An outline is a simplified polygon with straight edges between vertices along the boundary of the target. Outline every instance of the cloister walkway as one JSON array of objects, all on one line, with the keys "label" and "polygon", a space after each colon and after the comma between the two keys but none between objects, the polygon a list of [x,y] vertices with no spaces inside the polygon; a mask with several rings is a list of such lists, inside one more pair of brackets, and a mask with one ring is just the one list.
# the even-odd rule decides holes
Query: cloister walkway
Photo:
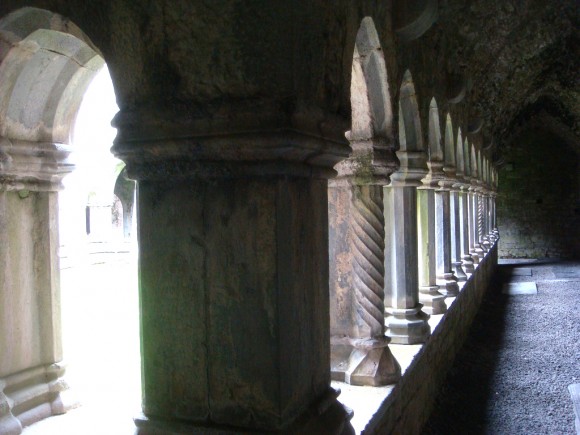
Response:
[{"label": "cloister walkway", "polygon": [[[531,261],[500,261],[499,277],[486,297],[475,320],[466,343],[458,355],[435,405],[435,409],[424,431],[425,435],[447,434],[574,434],[574,413],[568,385],[580,382],[580,262]],[[507,295],[502,292],[505,282],[533,282],[537,284],[537,295]]]}]

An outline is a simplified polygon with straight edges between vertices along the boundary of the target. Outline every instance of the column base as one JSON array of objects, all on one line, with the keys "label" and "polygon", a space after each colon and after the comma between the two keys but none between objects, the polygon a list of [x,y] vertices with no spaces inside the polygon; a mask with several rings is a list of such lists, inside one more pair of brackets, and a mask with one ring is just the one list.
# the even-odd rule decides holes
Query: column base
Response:
[{"label": "column base", "polygon": [[458,282],[463,282],[467,281],[467,276],[464,270],[463,271],[462,263],[461,261],[457,261],[452,263],[452,267],[454,271],[454,275],[456,276]]},{"label": "column base", "polygon": [[474,267],[480,263],[482,256],[483,251],[474,249],[470,251],[470,255],[473,260]]},{"label": "column base", "polygon": [[20,421],[12,414],[10,404],[6,395],[2,392],[5,386],[4,382],[0,380],[0,434],[5,435],[18,435],[22,433],[22,425]]},{"label": "column base", "polygon": [[421,310],[423,305],[419,304],[415,307],[406,309],[397,309],[389,307],[386,311],[387,317],[385,318],[386,328],[386,334],[391,340],[391,344],[417,344],[424,343],[432,332],[428,323],[429,315]]},{"label": "column base", "polygon": [[463,255],[462,258],[462,263],[465,273],[470,275],[473,274],[474,270],[474,261],[471,255]]},{"label": "column base", "polygon": [[328,394],[315,403],[294,422],[290,427],[275,431],[266,431],[256,428],[240,428],[207,424],[198,424],[181,420],[172,421],[139,415],[134,420],[136,426],[135,435],[233,435],[261,433],[259,434],[272,433],[283,435],[295,435],[308,433],[326,435],[354,435],[354,430],[349,421],[353,415],[353,411],[343,405],[336,399],[341,392],[330,387]]},{"label": "column base", "polygon": [[482,249],[484,252],[485,253],[489,252],[491,245],[491,243],[488,236],[487,235],[483,237],[481,243],[480,241],[480,245]]},{"label": "column base", "polygon": [[357,340],[346,337],[332,337],[331,342],[331,376],[332,380],[360,386],[382,386],[396,383],[401,375],[401,368],[388,347],[389,341],[386,337],[382,338],[362,339]]},{"label": "column base", "polygon": [[452,272],[447,272],[437,277],[437,281],[436,281],[439,286],[439,292],[447,296],[452,296],[450,297],[456,296],[459,292],[459,288],[457,283],[457,279]]},{"label": "column base", "polygon": [[77,406],[78,402],[72,398],[68,390],[68,385],[63,378],[65,369],[64,365],[56,363],[26,370],[10,376],[0,379],[0,434],[5,435],[20,434],[23,428],[51,416],[62,414]]},{"label": "column base", "polygon": [[419,286],[419,301],[423,306],[422,311],[430,315],[436,315],[445,313],[447,310],[447,306],[445,302],[446,296],[438,291],[440,286],[435,285],[433,286]]},{"label": "column base", "polygon": [[481,244],[478,244],[475,249],[475,253],[477,254],[479,258],[479,263],[478,261],[478,265],[485,256],[486,254],[486,252]]}]

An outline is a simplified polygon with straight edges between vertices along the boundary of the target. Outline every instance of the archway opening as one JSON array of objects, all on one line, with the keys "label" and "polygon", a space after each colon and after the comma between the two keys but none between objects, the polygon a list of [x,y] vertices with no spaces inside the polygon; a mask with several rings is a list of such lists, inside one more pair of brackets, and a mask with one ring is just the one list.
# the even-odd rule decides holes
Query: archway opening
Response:
[{"label": "archway opening", "polygon": [[125,424],[128,432],[133,424],[131,419],[138,411],[141,397],[140,382],[140,360],[138,318],[136,223],[132,212],[135,192],[135,183],[124,176],[124,163],[113,157],[109,150],[117,131],[109,123],[118,110],[109,73],[106,66],[98,72],[85,93],[76,120],[72,140],[75,170],[63,180],[65,188],[59,193],[59,209],[60,261],[64,356],[67,364],[67,380],[83,408],[82,414],[106,412]]},{"label": "archway opening", "polygon": [[132,209],[131,181],[121,176],[123,164],[113,159],[109,152],[115,132],[109,124],[116,110],[114,92],[103,56],[89,38],[72,22],[55,13],[37,8],[22,8],[0,19],[0,205],[2,221],[0,236],[0,260],[6,267],[0,277],[0,393],[0,433],[20,433],[27,426],[36,433],[65,433],[62,421],[34,430],[35,423],[52,415],[62,414],[79,404],[84,422],[88,413],[108,416],[106,425],[134,427],[131,418],[139,407],[140,387],[136,253],[135,237],[131,238],[131,220],[123,219],[123,209]]}]

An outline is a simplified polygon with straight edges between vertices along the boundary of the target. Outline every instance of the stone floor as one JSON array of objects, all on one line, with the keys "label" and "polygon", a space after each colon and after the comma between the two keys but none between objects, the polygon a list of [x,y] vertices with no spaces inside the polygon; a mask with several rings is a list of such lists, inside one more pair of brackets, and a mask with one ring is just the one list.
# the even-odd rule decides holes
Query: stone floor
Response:
[{"label": "stone floor", "polygon": [[[493,286],[475,321],[466,344],[459,354],[443,389],[436,402],[436,407],[424,430],[425,435],[446,434],[575,434],[574,413],[568,385],[580,382],[580,262],[533,261],[500,262],[501,279]],[[508,295],[501,292],[505,282],[532,282],[537,284],[537,294]]]}]

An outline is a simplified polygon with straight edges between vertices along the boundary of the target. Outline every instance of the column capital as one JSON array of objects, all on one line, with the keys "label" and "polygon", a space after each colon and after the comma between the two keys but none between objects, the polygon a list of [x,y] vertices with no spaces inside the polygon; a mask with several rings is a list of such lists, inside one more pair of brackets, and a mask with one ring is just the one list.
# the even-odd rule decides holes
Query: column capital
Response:
[{"label": "column capital", "polygon": [[391,186],[415,186],[417,187],[422,185],[421,180],[427,175],[428,171],[426,161],[426,156],[424,151],[420,150],[421,151],[397,151],[396,154],[400,162],[400,166],[399,170],[391,175]]},{"label": "column capital", "polygon": [[445,175],[443,171],[443,162],[434,160],[427,161],[428,171],[426,177],[422,179],[423,187],[420,188],[435,188],[439,187],[441,181],[444,180]]},{"label": "column capital", "polygon": [[[399,162],[395,154],[394,147],[391,142],[384,138],[377,137],[366,140],[356,140],[350,142],[352,152],[348,158],[339,162],[334,168],[337,172],[337,176],[330,180],[330,185],[335,186],[345,185],[349,184],[354,185],[385,185],[389,184],[391,174],[395,172],[399,167]],[[347,132],[345,137],[349,138],[349,132]]]},{"label": "column capital", "polygon": [[0,190],[58,191],[62,189],[62,179],[74,169],[74,164],[68,159],[72,149],[69,145],[58,143],[17,140],[0,136]]},{"label": "column capital", "polygon": [[270,117],[262,107],[252,114],[247,107],[237,112],[237,106],[232,102],[232,106],[222,107],[224,114],[187,118],[180,114],[175,120],[172,116],[152,111],[121,111],[114,117],[113,124],[119,131],[111,152],[126,163],[129,176],[136,179],[164,179],[168,177],[185,178],[232,178],[240,176],[258,176],[287,175],[300,177],[329,178],[337,174],[333,169],[338,162],[348,157],[351,151],[346,141],[326,133],[327,128],[314,132],[300,127],[278,115],[276,110]]}]

